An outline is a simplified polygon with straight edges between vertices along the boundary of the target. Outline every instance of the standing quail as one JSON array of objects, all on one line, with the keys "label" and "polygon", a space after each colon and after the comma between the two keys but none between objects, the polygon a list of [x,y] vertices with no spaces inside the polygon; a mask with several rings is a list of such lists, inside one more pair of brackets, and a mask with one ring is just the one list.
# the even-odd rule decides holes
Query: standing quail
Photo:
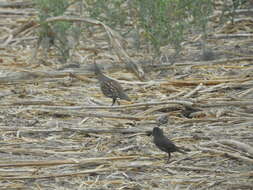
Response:
[{"label": "standing quail", "polygon": [[161,150],[168,153],[168,162],[169,160],[172,152],[176,152],[185,153],[184,151],[180,150],[180,148],[178,147],[163,134],[163,130],[158,127],[154,127],[153,130],[152,134],[153,136],[153,141],[156,146]]},{"label": "standing quail", "polygon": [[116,101],[119,103],[117,100],[118,99],[123,99],[129,101],[131,101],[127,94],[124,91],[121,85],[116,81],[107,77],[107,76],[103,74],[95,62],[94,64],[95,70],[95,74],[96,74],[100,84],[101,90],[105,96],[111,98],[112,100],[112,106],[114,105]]}]

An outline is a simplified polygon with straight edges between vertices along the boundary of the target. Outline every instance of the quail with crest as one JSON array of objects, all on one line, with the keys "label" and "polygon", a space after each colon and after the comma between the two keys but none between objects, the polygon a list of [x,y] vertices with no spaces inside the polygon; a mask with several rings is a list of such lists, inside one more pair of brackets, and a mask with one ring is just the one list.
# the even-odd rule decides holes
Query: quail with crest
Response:
[{"label": "quail with crest", "polygon": [[102,72],[96,63],[94,63],[95,71],[95,73],[99,81],[102,93],[107,97],[111,98],[112,100],[112,106],[114,105],[116,101],[119,103],[118,99],[123,99],[129,101],[131,101],[127,94],[124,91],[122,87],[119,82],[108,77],[102,73]]}]

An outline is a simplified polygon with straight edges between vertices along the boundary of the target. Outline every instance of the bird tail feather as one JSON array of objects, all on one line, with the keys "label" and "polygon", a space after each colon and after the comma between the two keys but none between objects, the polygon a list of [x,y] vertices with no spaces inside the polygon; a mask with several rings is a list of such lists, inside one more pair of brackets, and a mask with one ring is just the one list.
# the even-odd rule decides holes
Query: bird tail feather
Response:
[{"label": "bird tail feather", "polygon": [[182,154],[187,154],[187,152],[183,151],[182,148],[178,147],[177,148],[177,152],[184,153]]}]

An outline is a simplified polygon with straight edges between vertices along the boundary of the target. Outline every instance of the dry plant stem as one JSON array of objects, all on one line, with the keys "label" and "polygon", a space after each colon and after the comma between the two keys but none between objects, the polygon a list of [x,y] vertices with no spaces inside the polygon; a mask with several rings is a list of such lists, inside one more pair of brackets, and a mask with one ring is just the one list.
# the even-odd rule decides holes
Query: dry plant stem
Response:
[{"label": "dry plant stem", "polygon": [[162,166],[161,168],[164,172],[165,170],[167,174],[168,173],[172,175],[177,175],[177,172],[174,170],[172,170],[168,168],[164,168],[164,166]]},{"label": "dry plant stem", "polygon": [[253,94],[253,88],[251,88],[243,92],[238,95],[239,98],[244,98],[242,97],[246,96],[250,94]]},{"label": "dry plant stem", "polygon": [[[50,78],[63,78],[69,76],[69,73],[65,72],[49,72],[33,71],[33,72],[26,70],[22,70],[24,71],[17,72],[12,75],[4,77],[0,77],[0,84],[14,84],[21,83],[25,84],[27,79],[29,82],[30,83],[43,82],[42,78],[43,79],[47,79],[47,82],[49,77]],[[52,79],[49,80],[49,81],[52,80]]]},{"label": "dry plant stem", "polygon": [[204,85],[215,85],[225,83],[235,82],[240,83],[248,81],[252,81],[253,79],[253,77],[247,77],[249,78],[237,79],[229,79],[213,80],[209,80],[205,81],[201,80],[173,80],[166,82],[168,83],[163,83],[169,85],[182,86],[186,86],[199,85],[201,83]]},{"label": "dry plant stem", "polygon": [[[1,130],[4,131],[23,131],[28,133],[31,132],[29,133],[37,132],[35,133],[44,132],[60,132],[63,131],[59,128],[55,128],[51,127],[48,129],[39,129],[36,127],[16,127],[12,126],[8,127],[4,126],[1,126]],[[14,145],[16,145],[15,142]]]},{"label": "dry plant stem", "polygon": [[91,128],[76,128],[70,127],[72,128],[63,127],[63,130],[70,131],[78,132],[87,134],[88,133],[96,133],[101,134],[106,133],[110,134],[115,133],[130,134],[135,133],[133,134],[140,133],[140,135],[144,133],[145,134],[151,134],[152,128],[148,129],[144,129],[128,128],[115,128],[107,129]]},{"label": "dry plant stem", "polygon": [[190,123],[194,123],[209,122],[227,122],[231,121],[228,117],[227,119],[225,118],[216,118],[218,119],[214,118],[200,119],[194,119],[196,118],[189,120],[183,120],[179,122],[179,124]]},{"label": "dry plant stem", "polygon": [[207,92],[211,92],[225,89],[229,87],[232,88],[233,85],[239,85],[236,83],[223,83],[219,84],[216,85],[212,86],[211,86],[208,88],[203,89],[199,91],[199,93],[203,93],[203,94]]},{"label": "dry plant stem", "polygon": [[244,143],[234,140],[226,139],[222,140],[217,141],[222,144],[228,145],[236,148],[237,149],[242,150],[240,151],[246,152],[252,155],[253,157],[253,147]]},{"label": "dry plant stem", "polygon": [[220,147],[219,150],[223,150],[228,152],[232,152],[238,154],[240,154],[240,156],[248,157],[249,158],[253,158],[253,157],[249,155],[249,154],[242,151],[240,151],[240,150],[230,146],[219,143],[217,143],[213,146],[217,146]]},{"label": "dry plant stem", "polygon": [[0,152],[6,153],[10,153],[11,151],[11,154],[15,155],[15,154],[19,155],[22,154],[26,154],[40,156],[46,156],[50,154],[55,154],[55,152],[53,151],[37,150],[24,149],[20,148],[0,148]]},{"label": "dry plant stem", "polygon": [[216,185],[217,185],[225,181],[228,181],[226,180],[217,180],[219,181],[215,181],[204,187],[199,189],[200,190],[205,190],[215,186]]},{"label": "dry plant stem", "polygon": [[[99,172],[110,171],[110,172],[114,170],[113,168],[121,169],[125,169],[126,168],[132,170],[136,170],[136,168],[144,167],[148,167],[152,166],[152,162],[134,162],[128,163],[130,162],[126,162],[122,163],[119,163],[113,164],[114,167],[103,168],[104,165],[100,165],[95,169],[87,170],[80,172],[61,174],[39,175],[15,176],[9,177],[9,175],[5,176],[1,176],[0,179],[16,180],[17,179],[38,179],[54,177],[59,177],[76,176],[93,173],[93,174]],[[79,161],[51,161],[47,162],[39,161],[24,162],[9,164],[1,164],[0,162],[0,167],[16,167],[37,166],[43,166],[43,167],[47,166],[71,164],[72,165],[79,165],[83,167],[83,164],[92,163],[102,164],[101,163],[101,161],[108,161],[127,160],[131,160],[139,158],[136,156],[126,156],[124,157],[118,157],[98,158],[86,159]]]},{"label": "dry plant stem", "polygon": [[[169,166],[171,165],[167,166],[173,169],[177,169],[181,170],[182,168],[182,170],[191,171],[206,171],[214,173],[223,173],[225,172],[223,171],[221,172],[221,171],[213,169],[206,168],[202,167],[198,167],[184,166]],[[226,171],[225,173],[238,173],[237,171],[233,171],[229,170],[231,171]]]},{"label": "dry plant stem", "polygon": [[[132,109],[136,109],[138,108],[156,106],[170,104],[173,108],[174,104],[176,107],[181,105],[190,107],[194,105],[195,104],[189,101],[171,100],[169,101],[158,102],[146,103],[139,103],[127,105],[103,106],[53,106],[55,105],[49,106],[44,106],[43,109],[58,110],[58,109],[63,110],[80,110],[84,109],[91,110],[95,109],[108,110],[123,110],[131,108]],[[23,105],[17,102],[16,103],[6,104],[1,104],[4,105],[13,105],[17,103],[20,105]],[[27,105],[29,104],[24,104]],[[33,102],[32,100],[31,102]],[[36,100],[35,102],[37,102]],[[31,105],[33,105],[32,103]],[[157,109],[159,109],[158,107]]]},{"label": "dry plant stem", "polygon": [[29,21],[29,22],[25,24],[20,27],[19,27],[12,32],[12,36],[15,37],[22,32],[36,25],[35,21]]},{"label": "dry plant stem", "polygon": [[36,4],[30,1],[25,1],[23,2],[1,2],[0,5],[1,8],[21,8],[30,7],[35,5]]},{"label": "dry plant stem", "polygon": [[239,101],[235,101],[231,100],[230,102],[226,101],[218,101],[210,103],[203,104],[199,104],[198,106],[203,108],[216,107],[231,106],[237,106],[241,107],[246,106],[253,105],[253,101],[242,101],[244,100]]},{"label": "dry plant stem", "polygon": [[253,159],[248,158],[243,156],[241,156],[238,154],[226,152],[218,150],[215,150],[210,148],[206,148],[198,147],[198,149],[204,152],[209,152],[215,154],[217,154],[227,157],[238,159],[245,162],[253,164],[251,163],[253,163]]},{"label": "dry plant stem", "polygon": [[[253,177],[253,171],[251,172],[243,173],[239,174],[239,176],[252,177]],[[236,177],[238,177],[237,175]]]},{"label": "dry plant stem", "polygon": [[73,78],[75,78],[82,81],[87,82],[92,82],[94,81],[90,79],[85,77],[79,76],[77,74],[69,73],[69,76]]},{"label": "dry plant stem", "polygon": [[127,160],[132,160],[137,158],[137,156],[122,156],[118,157],[106,157],[94,158],[90,158],[79,160],[63,160],[45,161],[22,161],[4,162],[0,162],[0,168],[9,167],[18,167],[37,166],[45,166],[64,165],[75,165],[95,163],[99,163],[107,161]]},{"label": "dry plant stem", "polygon": [[[249,9],[238,9],[234,10],[233,14],[237,14],[252,15],[253,9],[247,8]],[[223,11],[216,11],[216,14],[213,15],[208,18],[212,20],[218,17],[221,18],[221,15],[227,16],[231,14],[232,13],[228,11],[224,13]]]},{"label": "dry plant stem", "polygon": [[119,35],[109,27],[103,23],[97,20],[88,18],[71,17],[65,16],[57,16],[59,17],[54,17],[50,18],[45,21],[47,23],[58,21],[80,22],[83,22],[88,23],[94,25],[102,26],[105,30],[115,51],[118,56],[119,59],[130,65],[131,66],[128,66],[139,79],[143,79],[144,77],[144,72],[141,67],[132,60],[127,54],[121,45],[121,43],[119,40]]},{"label": "dry plant stem", "polygon": [[[51,101],[35,100],[22,100],[24,101],[19,101],[8,104],[10,105],[14,105],[12,106],[21,105],[53,105],[56,103]],[[6,105],[8,105],[7,103]]]},{"label": "dry plant stem", "polygon": [[107,118],[123,119],[136,120],[141,120],[145,118],[132,116],[131,115],[119,114],[116,115],[104,113],[84,112],[77,111],[79,112],[73,111],[64,111],[56,110],[58,111],[53,110],[41,109],[25,109],[28,110],[38,112],[48,113],[49,114],[54,115],[58,115],[62,116],[64,115],[69,116],[86,117],[90,117]]},{"label": "dry plant stem", "polygon": [[216,34],[211,36],[208,38],[213,39],[222,39],[237,38],[243,38],[241,37],[248,38],[253,38],[253,34]]},{"label": "dry plant stem", "polygon": [[13,10],[9,9],[10,10],[0,10],[0,15],[18,15],[27,16],[31,16],[36,15],[36,14],[35,10],[34,12],[30,12],[17,10]]},{"label": "dry plant stem", "polygon": [[186,98],[190,98],[192,96],[196,93],[203,88],[203,84],[201,82],[197,87],[187,94],[182,97]]},{"label": "dry plant stem", "polygon": [[253,122],[253,119],[251,119],[253,116],[253,114],[249,114],[247,113],[235,111],[234,112],[228,111],[226,112],[232,116],[237,117],[235,116],[249,117],[249,122]]},{"label": "dry plant stem", "polygon": [[188,61],[181,63],[176,63],[170,68],[175,68],[177,66],[181,66],[188,67],[188,66],[192,68],[202,66],[213,66],[228,63],[239,63],[243,61],[251,61],[253,60],[253,56],[249,56],[247,57],[243,57],[220,59],[212,61],[198,62],[192,62]]},{"label": "dry plant stem", "polygon": [[120,42],[117,38],[113,37],[115,36],[115,31],[111,30],[108,26],[104,25],[104,29],[105,28],[108,35],[112,44],[114,47],[117,55],[120,60],[126,63],[127,67],[128,68],[133,71],[136,76],[141,80],[145,79],[144,78],[144,72],[140,66],[136,63],[135,64],[134,60],[129,57],[122,47]]},{"label": "dry plant stem", "polygon": [[243,14],[248,15],[248,13],[250,17],[253,13],[253,9],[247,8],[249,9],[239,9],[234,11],[234,13],[239,14]]},{"label": "dry plant stem", "polygon": [[77,152],[74,150],[67,151],[63,150],[61,151],[63,152],[56,151],[50,150],[52,151],[44,150],[45,149],[38,150],[34,150],[18,148],[2,148],[1,147],[0,152],[7,153],[7,154],[11,152],[12,155],[18,155],[22,154],[34,156],[48,157],[50,155],[65,155],[63,156],[70,155],[75,155],[86,156],[86,153],[81,152]]},{"label": "dry plant stem", "polygon": [[181,162],[181,161],[193,158],[193,156],[194,156],[201,153],[200,151],[196,152],[195,152],[187,155],[182,158],[177,160],[170,163],[170,166],[172,166]]},{"label": "dry plant stem", "polygon": [[172,108],[180,110],[181,109],[182,111],[183,107],[183,106],[175,104],[170,104],[172,105],[168,104],[170,105],[162,105],[151,107],[151,108],[146,110],[142,112],[137,113],[136,116],[144,117],[146,115],[151,115],[151,113],[158,111],[163,109]]},{"label": "dry plant stem", "polygon": [[[69,76],[69,75],[80,80],[82,80],[88,82],[93,82],[93,80],[86,78],[78,76],[78,74],[74,73],[65,72],[59,71],[47,72],[49,71],[42,72],[44,71],[32,71],[24,70],[16,73],[14,74],[16,75],[4,77],[0,77],[0,84],[11,84],[24,83],[28,83],[24,80],[29,80],[29,84],[32,80],[32,82],[45,82],[41,79],[45,79],[52,78],[63,78]],[[202,83],[204,85],[214,85],[228,83],[227,86],[230,82],[234,85],[239,85],[236,83],[240,83],[253,80],[253,77],[246,77],[248,78],[238,79],[239,78],[234,79],[230,79],[210,80],[205,81],[201,80],[187,80],[189,81],[181,80],[170,80],[166,82],[156,82],[152,81],[146,82],[133,82],[118,80],[117,81],[121,83],[136,85],[140,84],[161,85],[168,85],[183,86],[187,86],[198,85]]]},{"label": "dry plant stem", "polygon": [[86,170],[82,172],[76,172],[64,174],[59,174],[43,175],[36,175],[38,176],[34,175],[25,176],[9,177],[0,177],[0,180],[13,180],[30,179],[41,179],[50,178],[67,177],[78,176],[88,174],[92,174],[100,172],[110,171],[114,169],[110,168],[105,168],[103,169],[96,169]]},{"label": "dry plant stem", "polygon": [[[0,84],[10,84],[38,82],[47,82],[53,79],[48,80],[49,77],[50,78],[62,78],[70,76],[74,78],[78,79],[82,81],[88,82],[92,82],[96,81],[93,79],[89,79],[90,73],[81,73],[79,72],[71,73],[67,71],[35,71],[23,70],[8,76],[4,77],[0,77]],[[129,84],[133,85],[137,85],[148,84],[153,85],[160,84],[159,82],[155,82],[151,81],[147,82],[134,82],[119,80],[113,79],[121,83]],[[85,77],[79,76],[81,75],[86,75]],[[47,79],[47,80],[43,80],[43,79]],[[25,81],[28,80],[28,82]]]}]

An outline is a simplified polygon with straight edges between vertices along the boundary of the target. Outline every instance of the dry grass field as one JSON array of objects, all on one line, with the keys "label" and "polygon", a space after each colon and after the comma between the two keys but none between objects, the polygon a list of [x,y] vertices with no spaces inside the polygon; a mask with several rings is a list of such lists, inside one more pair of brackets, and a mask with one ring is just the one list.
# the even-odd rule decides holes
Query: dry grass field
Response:
[{"label": "dry grass field", "polygon": [[[183,46],[183,50],[173,64],[164,59],[151,64],[147,51],[137,51],[126,45],[123,49],[117,49],[109,42],[117,42],[115,35],[109,36],[108,28],[97,25],[89,38],[81,38],[71,61],[67,66],[60,63],[52,48],[44,56],[41,47],[37,51],[37,55],[33,57],[36,45],[36,24],[32,22],[36,19],[36,10],[31,7],[4,7],[0,2],[0,100],[0,189],[36,189],[61,190],[65,189],[78,190],[85,189],[104,190],[109,189],[130,190],[172,190],[176,189],[199,190],[253,190],[253,18],[248,14],[238,13],[234,25],[229,22],[220,24],[214,20],[218,15],[213,16],[213,32],[208,35],[208,46],[213,50],[208,61],[201,55],[200,36],[195,34],[189,35]],[[93,71],[93,51],[97,52],[95,59],[106,75],[119,81],[131,99],[131,102],[121,100],[119,105],[111,106],[111,99],[104,97]],[[156,148],[152,141],[151,131],[156,125],[156,118],[167,113],[169,122],[161,127],[169,138],[177,145],[189,150],[187,154],[173,153],[170,162],[166,163],[167,155]],[[123,61],[119,57],[124,52],[144,70],[145,76],[144,80],[139,80],[133,72],[125,69]],[[252,15],[253,7],[247,11]],[[165,54],[171,51],[164,48]],[[132,39],[124,39],[130,43]],[[5,3],[14,3],[9,0]]]}]

